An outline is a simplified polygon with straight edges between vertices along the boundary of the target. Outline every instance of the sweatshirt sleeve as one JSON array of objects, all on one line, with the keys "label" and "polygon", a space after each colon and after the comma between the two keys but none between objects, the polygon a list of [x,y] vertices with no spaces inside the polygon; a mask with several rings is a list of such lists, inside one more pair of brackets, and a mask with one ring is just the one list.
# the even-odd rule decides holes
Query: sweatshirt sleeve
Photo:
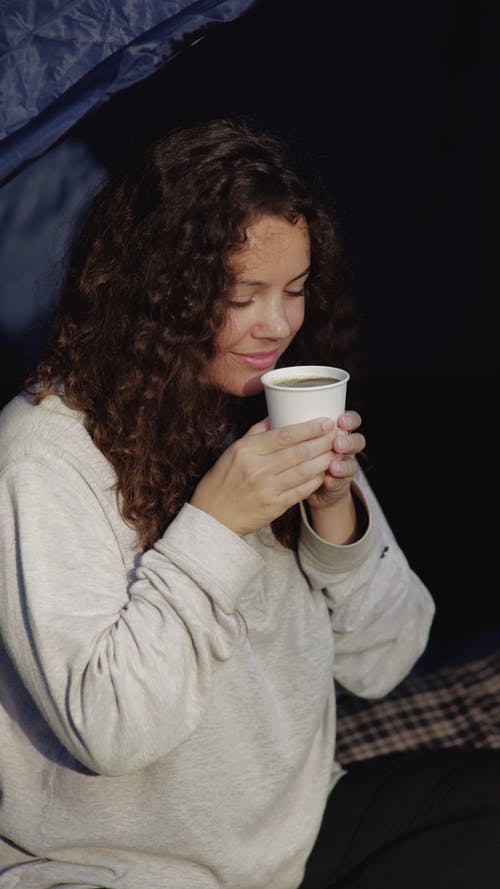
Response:
[{"label": "sweatshirt sleeve", "polygon": [[245,642],[245,622],[238,609],[238,600],[262,568],[262,559],[247,543],[207,515],[187,503],[154,547],[139,555],[134,573],[129,577],[108,518],[87,480],[72,464],[25,458],[6,468],[0,476],[0,625],[4,644],[26,687],[62,745],[90,771],[110,775],[130,773],[148,765],[183,741],[200,721],[209,701],[214,670]]},{"label": "sweatshirt sleeve", "polygon": [[365,476],[359,467],[355,491],[367,511],[368,523],[364,536],[353,544],[342,546],[328,543],[315,534],[302,507],[303,520],[299,548],[299,560],[312,588],[322,590],[327,601],[335,643],[334,671],[336,680],[347,689],[360,697],[375,698],[384,696],[404,678],[425,649],[435,609],[434,603],[427,589],[411,568],[395,537]]}]

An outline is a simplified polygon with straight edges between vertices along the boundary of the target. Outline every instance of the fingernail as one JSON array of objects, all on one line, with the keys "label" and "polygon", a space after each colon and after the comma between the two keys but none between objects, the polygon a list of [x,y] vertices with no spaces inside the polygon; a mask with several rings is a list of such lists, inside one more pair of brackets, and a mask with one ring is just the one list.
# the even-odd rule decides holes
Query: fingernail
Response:
[{"label": "fingernail", "polygon": [[337,447],[342,450],[346,449],[348,445],[348,436],[342,433],[337,434],[337,441],[336,439]]}]

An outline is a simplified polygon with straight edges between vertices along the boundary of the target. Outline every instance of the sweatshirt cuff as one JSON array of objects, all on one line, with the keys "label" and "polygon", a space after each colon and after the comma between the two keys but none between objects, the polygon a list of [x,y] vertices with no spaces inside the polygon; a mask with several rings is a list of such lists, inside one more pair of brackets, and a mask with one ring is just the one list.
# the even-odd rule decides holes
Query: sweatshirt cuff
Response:
[{"label": "sweatshirt cuff", "polygon": [[178,569],[188,576],[200,587],[204,589],[224,612],[229,614],[234,611],[241,596],[263,568],[264,562],[260,555],[245,541],[207,513],[186,502],[168,527],[161,539],[154,544],[154,548],[169,559]]},{"label": "sweatshirt cuff", "polygon": [[302,520],[300,535],[300,542],[301,554],[307,558],[307,562],[318,571],[332,575],[349,572],[361,565],[376,544],[378,538],[382,539],[380,529],[376,527],[366,498],[358,485],[353,482],[353,494],[360,502],[366,513],[366,523],[363,535],[353,543],[341,545],[329,542],[318,536],[309,522],[304,504],[300,504]]}]

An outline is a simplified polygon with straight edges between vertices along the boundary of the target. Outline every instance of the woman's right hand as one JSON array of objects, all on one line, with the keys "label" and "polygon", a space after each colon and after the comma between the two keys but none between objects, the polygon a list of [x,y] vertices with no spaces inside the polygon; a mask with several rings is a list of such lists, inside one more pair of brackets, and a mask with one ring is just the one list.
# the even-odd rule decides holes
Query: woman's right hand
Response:
[{"label": "woman's right hand", "polygon": [[242,537],[265,526],[284,513],[287,509],[308,497],[322,485],[326,471],[332,460],[332,448],[336,425],[330,419],[317,419],[277,429],[270,429],[267,419],[251,427],[243,437],[232,443],[200,481],[190,501],[192,505],[204,511]]}]

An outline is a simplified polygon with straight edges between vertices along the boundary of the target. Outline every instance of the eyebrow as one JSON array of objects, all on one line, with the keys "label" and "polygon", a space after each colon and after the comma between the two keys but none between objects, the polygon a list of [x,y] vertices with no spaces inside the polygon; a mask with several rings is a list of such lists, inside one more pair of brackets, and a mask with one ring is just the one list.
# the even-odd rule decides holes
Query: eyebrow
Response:
[{"label": "eyebrow", "polygon": [[[255,286],[260,286],[266,283],[266,282],[255,280],[236,280],[236,285]],[[306,275],[310,272],[311,266],[308,266],[304,271],[293,278],[287,282],[287,286],[292,283],[293,283]]]}]

